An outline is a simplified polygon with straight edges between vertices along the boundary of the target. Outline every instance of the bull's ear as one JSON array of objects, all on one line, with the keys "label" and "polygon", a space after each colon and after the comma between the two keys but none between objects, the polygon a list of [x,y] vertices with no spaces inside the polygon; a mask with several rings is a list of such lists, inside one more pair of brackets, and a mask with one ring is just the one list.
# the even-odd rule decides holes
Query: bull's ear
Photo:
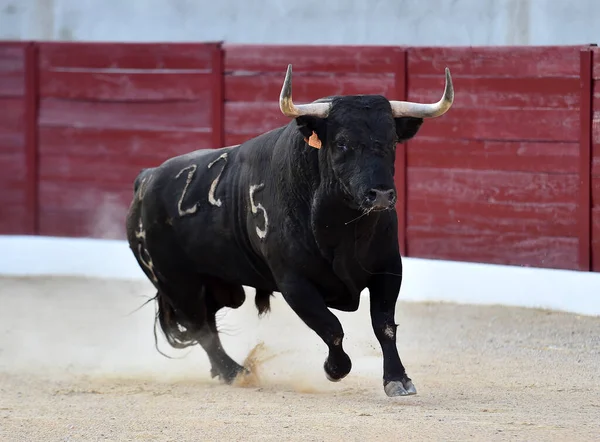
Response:
[{"label": "bull's ear", "polygon": [[396,131],[398,138],[398,142],[402,143],[412,138],[416,135],[420,128],[423,122],[423,118],[407,117],[401,117],[399,118],[395,118],[396,127]]},{"label": "bull's ear", "polygon": [[326,124],[324,119],[307,116],[301,116],[296,118],[296,123],[300,132],[305,140],[313,139],[314,140],[316,136],[320,142],[320,144],[324,144],[326,139]]}]

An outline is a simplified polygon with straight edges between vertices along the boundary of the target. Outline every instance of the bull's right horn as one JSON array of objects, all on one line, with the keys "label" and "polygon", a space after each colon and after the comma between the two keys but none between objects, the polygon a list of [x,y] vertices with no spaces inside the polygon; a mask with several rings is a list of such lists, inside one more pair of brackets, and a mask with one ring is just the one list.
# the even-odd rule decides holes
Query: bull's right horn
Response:
[{"label": "bull's right horn", "polygon": [[390,101],[394,118],[403,117],[430,118],[441,116],[449,110],[453,103],[454,97],[454,93],[452,81],[449,69],[446,66],[445,71],[445,76],[446,80],[444,93],[441,99],[436,103],[430,104],[426,104],[403,101]]},{"label": "bull's right horn", "polygon": [[282,112],[285,116],[293,118],[301,116],[311,116],[319,118],[325,118],[328,116],[331,105],[330,103],[314,103],[299,105],[295,105],[292,100],[292,65],[289,63],[287,70],[283,86],[280,94],[279,105]]}]

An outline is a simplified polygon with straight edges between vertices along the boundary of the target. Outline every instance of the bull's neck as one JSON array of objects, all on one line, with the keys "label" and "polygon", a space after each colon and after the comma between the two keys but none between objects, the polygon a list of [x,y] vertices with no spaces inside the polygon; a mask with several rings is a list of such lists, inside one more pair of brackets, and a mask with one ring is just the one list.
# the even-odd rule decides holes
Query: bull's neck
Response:
[{"label": "bull's neck", "polygon": [[307,145],[301,135],[296,128],[287,126],[285,132],[280,139],[281,144],[278,145],[280,151],[275,153],[277,157],[273,162],[274,166],[278,169],[273,172],[281,175],[280,183],[285,184],[292,198],[306,201],[309,206],[312,199],[320,184],[321,179],[320,177],[318,159],[318,150]]}]

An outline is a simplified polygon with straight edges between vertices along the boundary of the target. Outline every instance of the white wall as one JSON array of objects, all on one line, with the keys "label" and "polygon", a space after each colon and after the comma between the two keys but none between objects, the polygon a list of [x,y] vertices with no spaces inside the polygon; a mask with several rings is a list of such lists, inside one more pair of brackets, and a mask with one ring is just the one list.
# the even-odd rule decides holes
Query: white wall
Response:
[{"label": "white wall", "polygon": [[0,39],[76,40],[95,41],[224,41],[233,43],[364,44],[424,45],[540,45],[600,43],[600,0],[292,0],[0,0]]},{"label": "white wall", "polygon": [[[533,308],[542,308],[600,317],[600,273],[535,268],[412,258],[403,258],[403,282],[400,295],[403,301],[449,302],[471,304],[491,305],[495,304]],[[135,259],[126,241],[83,238],[59,238],[36,236],[0,236],[0,276],[78,276],[100,278],[148,281]]]}]

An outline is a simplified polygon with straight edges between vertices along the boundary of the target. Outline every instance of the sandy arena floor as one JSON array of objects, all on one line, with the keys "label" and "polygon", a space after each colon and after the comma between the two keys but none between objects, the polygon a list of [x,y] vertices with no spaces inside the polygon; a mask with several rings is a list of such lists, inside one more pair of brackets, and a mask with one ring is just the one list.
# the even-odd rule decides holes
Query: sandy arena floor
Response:
[{"label": "sandy arena floor", "polygon": [[418,396],[389,399],[382,390],[380,350],[370,327],[367,303],[355,314],[338,314],[346,330],[345,346],[355,365],[351,374],[340,383],[328,383],[321,368],[327,349],[277,296],[270,316],[258,321],[251,293],[242,309],[228,312],[222,319],[225,349],[241,363],[251,351],[260,377],[244,386],[228,387],[210,379],[208,361],[200,348],[178,351],[169,348],[159,334],[159,347],[177,359],[167,359],[155,351],[152,331],[154,304],[134,312],[152,293],[147,283],[58,278],[52,279],[1,278],[0,283],[0,441],[214,441],[219,440],[326,441],[468,440],[581,441],[600,440],[600,318],[513,308],[400,303],[398,310],[400,352],[418,391]]}]

